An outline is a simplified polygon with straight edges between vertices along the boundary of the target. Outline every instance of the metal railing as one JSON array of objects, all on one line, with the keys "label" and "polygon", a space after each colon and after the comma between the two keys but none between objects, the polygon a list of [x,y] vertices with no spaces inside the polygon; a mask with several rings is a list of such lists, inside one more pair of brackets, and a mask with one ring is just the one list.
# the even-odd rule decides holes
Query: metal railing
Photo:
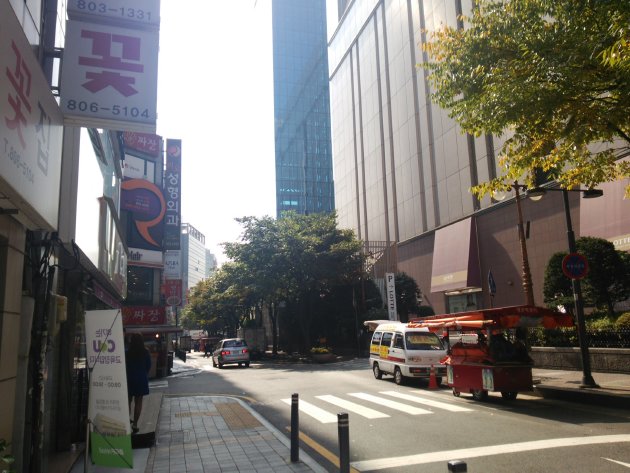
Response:
[{"label": "metal railing", "polygon": [[[560,328],[554,329],[534,328],[528,329],[528,345],[534,347],[579,347],[577,328],[571,328]],[[630,329],[625,328],[621,329],[597,329],[587,328],[586,332],[589,347],[596,348],[630,348]]]}]

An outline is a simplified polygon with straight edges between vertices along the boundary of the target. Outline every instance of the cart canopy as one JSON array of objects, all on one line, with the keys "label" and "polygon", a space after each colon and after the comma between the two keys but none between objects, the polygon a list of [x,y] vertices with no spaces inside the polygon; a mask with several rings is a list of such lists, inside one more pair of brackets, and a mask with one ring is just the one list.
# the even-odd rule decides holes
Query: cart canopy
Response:
[{"label": "cart canopy", "polygon": [[541,327],[545,328],[574,327],[574,322],[572,316],[558,311],[542,307],[523,305],[464,312],[411,319],[409,323],[421,327],[426,327],[433,330],[453,328],[454,329],[480,329],[484,328],[509,329],[523,327]]}]

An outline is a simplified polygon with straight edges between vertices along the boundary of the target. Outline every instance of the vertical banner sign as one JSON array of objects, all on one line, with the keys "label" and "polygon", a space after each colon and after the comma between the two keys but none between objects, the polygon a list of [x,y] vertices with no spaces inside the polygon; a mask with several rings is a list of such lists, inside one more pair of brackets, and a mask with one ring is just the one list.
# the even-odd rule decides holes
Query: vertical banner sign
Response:
[{"label": "vertical banner sign", "polygon": [[101,466],[133,468],[133,457],[129,416],[122,316],[120,310],[112,310],[101,310],[87,311],[85,315],[86,345],[86,361],[91,373],[89,380],[88,416],[93,427],[90,437],[92,462]]},{"label": "vertical banner sign", "polygon": [[389,320],[398,320],[397,309],[396,304],[395,281],[395,277],[394,273],[385,273],[386,282],[387,300],[388,316]]},{"label": "vertical banner sign", "polygon": [[164,195],[166,202],[166,212],[164,224],[164,250],[180,250],[181,226],[181,213],[180,209],[181,193],[181,140],[171,139],[167,139],[166,154],[166,171],[164,177]]}]

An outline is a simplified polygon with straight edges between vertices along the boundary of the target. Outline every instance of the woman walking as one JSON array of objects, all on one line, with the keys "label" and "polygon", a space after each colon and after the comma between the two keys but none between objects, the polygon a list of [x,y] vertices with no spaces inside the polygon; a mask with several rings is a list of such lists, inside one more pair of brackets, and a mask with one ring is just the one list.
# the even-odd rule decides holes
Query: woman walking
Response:
[{"label": "woman walking", "polygon": [[149,393],[148,374],[151,367],[151,357],[144,345],[142,335],[135,333],[131,337],[129,347],[126,353],[126,365],[127,381],[129,404],[130,416],[132,411],[131,409],[132,401],[134,405],[132,423],[132,431],[134,434],[139,431],[138,422],[142,409],[143,396],[148,395]]}]

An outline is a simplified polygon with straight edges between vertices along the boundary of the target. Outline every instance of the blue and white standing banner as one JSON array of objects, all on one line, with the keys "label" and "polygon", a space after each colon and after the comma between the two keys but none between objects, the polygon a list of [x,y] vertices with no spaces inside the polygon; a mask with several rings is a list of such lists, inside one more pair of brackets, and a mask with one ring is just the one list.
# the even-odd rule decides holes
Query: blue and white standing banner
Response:
[{"label": "blue and white standing banner", "polygon": [[90,375],[89,382],[88,417],[92,425],[90,440],[92,461],[98,465],[123,468],[133,468],[133,459],[126,376],[124,340],[121,311],[117,309],[86,311],[85,316],[86,344],[86,360]]},{"label": "blue and white standing banner", "polygon": [[385,276],[386,282],[387,300],[388,316],[389,320],[398,320],[397,307],[396,303],[395,280],[395,273],[386,273]]}]

